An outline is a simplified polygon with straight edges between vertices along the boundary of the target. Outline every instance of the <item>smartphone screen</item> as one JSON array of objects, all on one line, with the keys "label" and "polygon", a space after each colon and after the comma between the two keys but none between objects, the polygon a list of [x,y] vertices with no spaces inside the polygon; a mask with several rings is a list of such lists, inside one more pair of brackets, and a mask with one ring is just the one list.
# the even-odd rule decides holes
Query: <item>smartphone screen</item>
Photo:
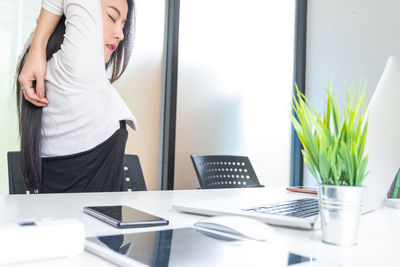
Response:
[{"label": "smartphone screen", "polygon": [[85,207],[84,212],[108,223],[118,228],[139,227],[157,226],[164,225],[168,225],[168,221],[164,219],[147,213],[142,211],[137,210],[128,206],[120,205],[122,206],[101,206]]}]

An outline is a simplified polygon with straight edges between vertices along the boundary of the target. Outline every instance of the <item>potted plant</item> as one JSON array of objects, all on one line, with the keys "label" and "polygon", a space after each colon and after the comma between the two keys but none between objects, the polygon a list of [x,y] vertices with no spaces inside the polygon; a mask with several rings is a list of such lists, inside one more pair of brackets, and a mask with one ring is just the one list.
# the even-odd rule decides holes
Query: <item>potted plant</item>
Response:
[{"label": "potted plant", "polygon": [[323,116],[319,115],[304,94],[301,93],[296,84],[296,94],[293,94],[293,105],[294,113],[291,117],[292,123],[303,147],[302,152],[304,159],[304,163],[318,182],[318,191],[321,214],[322,233],[324,242],[339,245],[355,245],[357,241],[357,236],[361,210],[363,191],[362,183],[367,174],[366,169],[368,158],[364,153],[368,124],[368,120],[366,116],[365,91],[366,83],[360,81],[356,95],[354,83],[349,86],[346,85],[347,93],[346,107],[342,115],[333,96],[332,83],[327,88],[327,97],[324,109]]}]

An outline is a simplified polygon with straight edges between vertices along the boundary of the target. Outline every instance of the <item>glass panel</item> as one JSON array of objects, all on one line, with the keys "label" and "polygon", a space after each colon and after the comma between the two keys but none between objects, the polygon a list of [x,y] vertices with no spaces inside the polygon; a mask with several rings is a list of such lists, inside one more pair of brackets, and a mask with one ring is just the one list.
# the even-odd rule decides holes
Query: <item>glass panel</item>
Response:
[{"label": "glass panel", "polygon": [[285,185],[289,184],[291,94],[293,81],[294,21],[295,1],[272,1],[254,0],[245,2],[236,0],[204,0],[200,1],[180,1],[180,16],[179,56],[175,172],[175,189],[196,188],[198,183],[190,158],[190,154],[232,154],[249,156],[260,182],[266,185]]}]

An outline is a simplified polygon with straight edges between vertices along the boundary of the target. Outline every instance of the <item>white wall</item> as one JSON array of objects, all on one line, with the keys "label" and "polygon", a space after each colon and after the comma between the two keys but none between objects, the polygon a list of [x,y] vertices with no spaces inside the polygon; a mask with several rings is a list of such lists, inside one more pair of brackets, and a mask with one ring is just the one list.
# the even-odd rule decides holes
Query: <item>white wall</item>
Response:
[{"label": "white wall", "polygon": [[[314,105],[321,111],[326,94],[322,85],[327,84],[332,80],[335,86],[335,92],[340,103],[344,103],[345,93],[344,82],[359,81],[360,78],[368,81],[367,92],[368,101],[373,93],[385,65],[387,58],[391,55],[400,55],[400,1],[396,0],[308,0],[307,45],[306,94]],[[315,180],[305,167],[305,185],[315,184]]]},{"label": "white wall", "polygon": [[161,0],[136,0],[137,11],[136,24],[136,33],[133,51],[129,65],[125,73],[114,85],[136,117],[139,129],[135,132],[129,128],[129,135],[126,148],[126,154],[137,154],[141,163],[142,168],[148,190],[155,190],[159,188],[159,171],[160,161],[159,157],[160,151],[161,119],[162,63],[163,57],[164,35],[165,1]]}]

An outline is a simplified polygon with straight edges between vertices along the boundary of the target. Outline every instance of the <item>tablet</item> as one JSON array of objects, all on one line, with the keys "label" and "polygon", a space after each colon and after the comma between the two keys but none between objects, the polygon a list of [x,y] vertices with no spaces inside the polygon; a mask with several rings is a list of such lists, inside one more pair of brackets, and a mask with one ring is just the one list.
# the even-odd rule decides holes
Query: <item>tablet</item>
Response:
[{"label": "tablet", "polygon": [[183,228],[179,229],[156,231],[140,233],[134,233],[108,236],[88,237],[86,240],[86,250],[115,264],[122,266],[145,266],[166,267],[171,266],[175,267],[200,266],[214,267],[225,266],[288,266],[292,267],[311,266],[332,266],[336,267],[341,265],[332,262],[322,261],[311,256],[306,256],[290,252],[279,244],[256,241],[226,241],[208,236],[200,232],[193,228]]}]

